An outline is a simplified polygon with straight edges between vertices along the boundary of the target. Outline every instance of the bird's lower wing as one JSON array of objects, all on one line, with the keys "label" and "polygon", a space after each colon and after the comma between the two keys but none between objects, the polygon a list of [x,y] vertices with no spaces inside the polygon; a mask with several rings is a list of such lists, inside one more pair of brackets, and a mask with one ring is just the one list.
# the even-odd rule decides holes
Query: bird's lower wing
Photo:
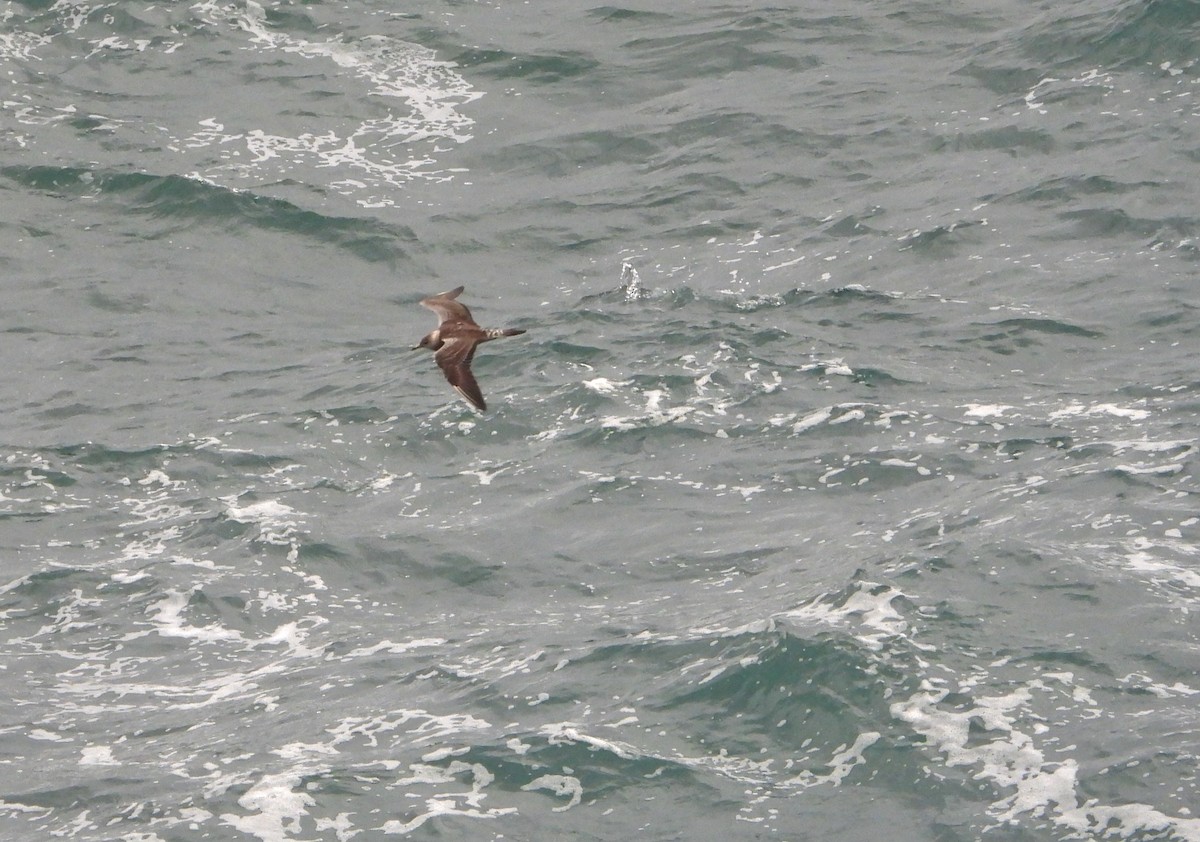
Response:
[{"label": "bird's lower wing", "polygon": [[446,344],[434,357],[448,381],[465,400],[481,412],[486,410],[486,404],[483,395],[470,367],[471,360],[477,343],[458,340]]},{"label": "bird's lower wing", "polygon": [[467,402],[482,412],[486,410],[486,404],[481,391],[469,367],[461,366],[460,367],[444,369],[448,381]]}]

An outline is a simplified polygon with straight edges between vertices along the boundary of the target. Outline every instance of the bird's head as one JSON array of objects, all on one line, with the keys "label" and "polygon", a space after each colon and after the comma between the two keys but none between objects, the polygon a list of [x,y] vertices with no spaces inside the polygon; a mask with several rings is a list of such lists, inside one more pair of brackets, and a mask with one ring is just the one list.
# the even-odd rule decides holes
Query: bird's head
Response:
[{"label": "bird's head", "polygon": [[428,348],[433,351],[437,351],[443,344],[440,338],[439,331],[435,330],[422,338],[417,346],[413,346],[413,350],[424,348]]}]

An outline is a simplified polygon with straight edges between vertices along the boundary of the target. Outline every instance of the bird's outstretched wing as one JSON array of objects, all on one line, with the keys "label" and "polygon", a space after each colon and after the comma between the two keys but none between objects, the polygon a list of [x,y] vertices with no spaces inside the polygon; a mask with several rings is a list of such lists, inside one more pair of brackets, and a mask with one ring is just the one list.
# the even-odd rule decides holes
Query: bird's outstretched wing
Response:
[{"label": "bird's outstretched wing", "polygon": [[422,300],[420,304],[436,313],[440,323],[456,321],[464,321],[474,325],[474,321],[467,307],[454,300],[465,290],[462,285],[450,291],[441,293]]},{"label": "bird's outstretched wing", "polygon": [[481,412],[486,411],[486,404],[479,386],[470,368],[470,364],[478,343],[476,339],[456,338],[448,341],[435,353],[435,359],[448,381],[465,400]]}]

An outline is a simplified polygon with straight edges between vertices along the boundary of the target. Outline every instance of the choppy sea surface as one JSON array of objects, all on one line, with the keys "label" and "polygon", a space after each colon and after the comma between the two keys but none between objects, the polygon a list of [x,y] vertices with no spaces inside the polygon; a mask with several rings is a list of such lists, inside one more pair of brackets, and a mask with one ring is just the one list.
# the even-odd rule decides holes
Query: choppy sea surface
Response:
[{"label": "choppy sea surface", "polygon": [[[0,641],[0,839],[167,840],[1200,840],[1200,499],[1197,481],[1200,315],[1200,5],[1193,1],[716,3],[298,2],[0,2]],[[474,414],[414,343],[435,324],[420,298],[459,285],[480,323],[528,331],[483,347],[474,362],[490,411]]]}]

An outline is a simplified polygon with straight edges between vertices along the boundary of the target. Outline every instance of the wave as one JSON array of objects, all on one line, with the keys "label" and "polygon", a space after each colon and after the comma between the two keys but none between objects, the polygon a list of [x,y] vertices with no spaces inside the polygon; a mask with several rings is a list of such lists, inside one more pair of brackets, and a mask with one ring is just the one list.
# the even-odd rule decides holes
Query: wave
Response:
[{"label": "wave", "polygon": [[453,58],[454,64],[466,70],[472,70],[483,76],[500,80],[521,79],[540,84],[546,84],[592,76],[601,64],[596,58],[581,52],[535,52],[516,54],[502,50],[473,48],[469,50],[456,53]]},{"label": "wave", "polygon": [[[1128,2],[1070,12],[1060,7],[1043,13],[1024,26],[1005,32],[1002,37],[973,48],[963,71],[1002,94],[1030,89],[1050,74],[1071,76],[1096,68],[1147,73],[1162,66],[1183,65],[1188,73],[1194,61],[1194,32],[1200,21],[1200,9],[1193,0],[1159,0],[1155,2]],[[1069,96],[1079,93],[1080,89],[1061,88],[1059,94]]]},{"label": "wave", "polygon": [[[15,34],[0,42],[0,61],[34,78],[47,73],[59,81],[54,87],[18,82],[23,94],[4,101],[0,108],[11,120],[17,145],[78,148],[76,159],[123,163],[131,150],[161,171],[190,172],[214,183],[306,197],[313,192],[349,196],[363,208],[395,205],[395,191],[416,180],[448,181],[462,170],[437,164],[447,147],[471,141],[473,121],[461,109],[483,95],[429,48],[384,34],[354,35],[284,4],[202,2],[185,6],[139,10],[106,5],[58,4],[48,9],[26,9],[5,21]],[[276,54],[280,62],[269,75],[284,84],[290,69],[317,82],[300,91],[277,86],[273,111],[241,97],[247,73],[257,73],[255,53]],[[179,90],[191,90],[189,109],[155,108],[152,103],[177,96]],[[204,67],[205,85],[197,87],[189,82],[195,67]],[[292,173],[302,168],[306,176],[293,182]],[[339,116],[344,113],[360,115],[352,121]]]},{"label": "wave", "polygon": [[83,199],[111,203],[127,213],[139,214],[164,226],[157,232],[145,232],[146,237],[163,236],[174,230],[200,225],[231,231],[247,228],[280,232],[345,249],[362,260],[390,262],[403,254],[398,243],[415,243],[415,234],[407,227],[372,219],[330,216],[296,206],[290,202],[179,175],[160,175],[70,167],[13,165],[0,168],[0,176],[16,185],[60,198]]}]

